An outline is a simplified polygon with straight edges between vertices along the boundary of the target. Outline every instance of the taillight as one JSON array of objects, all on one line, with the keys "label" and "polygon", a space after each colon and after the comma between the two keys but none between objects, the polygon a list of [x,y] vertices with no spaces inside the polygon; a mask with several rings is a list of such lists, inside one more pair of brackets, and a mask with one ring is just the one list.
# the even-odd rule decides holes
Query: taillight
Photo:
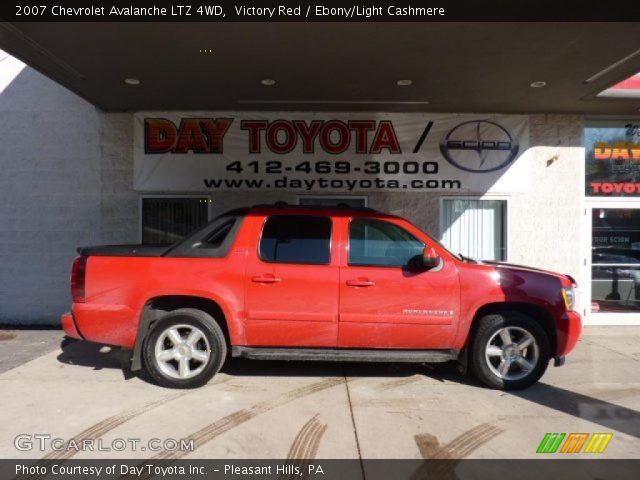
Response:
[{"label": "taillight", "polygon": [[75,258],[72,268],[71,277],[71,290],[72,298],[74,303],[85,303],[85,282],[87,258],[86,256],[80,256]]}]

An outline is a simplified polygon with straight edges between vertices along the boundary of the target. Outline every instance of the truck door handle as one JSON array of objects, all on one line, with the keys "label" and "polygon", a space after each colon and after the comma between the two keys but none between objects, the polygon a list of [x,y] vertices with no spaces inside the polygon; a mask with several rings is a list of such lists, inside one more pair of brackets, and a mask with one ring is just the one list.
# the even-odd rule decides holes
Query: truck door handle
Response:
[{"label": "truck door handle", "polygon": [[271,274],[263,274],[265,275],[252,276],[252,281],[256,283],[277,283],[281,281],[281,279]]},{"label": "truck door handle", "polygon": [[347,280],[345,285],[356,287],[367,287],[375,285],[375,282],[372,281],[366,278],[359,278],[357,279]]}]

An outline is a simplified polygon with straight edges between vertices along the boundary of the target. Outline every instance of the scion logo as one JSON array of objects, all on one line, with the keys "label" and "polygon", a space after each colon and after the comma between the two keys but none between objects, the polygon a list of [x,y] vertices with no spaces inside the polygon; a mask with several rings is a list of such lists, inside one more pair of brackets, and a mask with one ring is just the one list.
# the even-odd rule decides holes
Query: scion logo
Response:
[{"label": "scion logo", "polygon": [[492,172],[505,167],[513,161],[518,154],[519,146],[517,142],[505,128],[494,122],[486,120],[474,120],[461,123],[452,129],[441,139],[440,150],[445,159],[457,168],[471,172]]}]

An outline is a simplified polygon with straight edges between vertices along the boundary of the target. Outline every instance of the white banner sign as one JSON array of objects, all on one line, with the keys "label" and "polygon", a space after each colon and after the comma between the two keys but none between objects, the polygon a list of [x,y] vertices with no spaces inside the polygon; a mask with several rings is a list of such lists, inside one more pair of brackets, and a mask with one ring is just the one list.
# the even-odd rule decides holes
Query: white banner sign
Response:
[{"label": "white banner sign", "polygon": [[527,116],[499,116],[399,113],[215,112],[172,112],[137,112],[134,121],[134,188],[141,191],[164,191],[267,190],[284,189],[301,192],[414,191],[480,192],[504,193],[527,190],[529,176],[528,167],[529,130]]}]

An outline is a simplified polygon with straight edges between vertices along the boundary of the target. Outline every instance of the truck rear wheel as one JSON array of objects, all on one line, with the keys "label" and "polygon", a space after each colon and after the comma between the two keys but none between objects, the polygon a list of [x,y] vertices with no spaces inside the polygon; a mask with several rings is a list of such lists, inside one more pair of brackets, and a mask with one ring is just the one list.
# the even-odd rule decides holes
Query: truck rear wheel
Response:
[{"label": "truck rear wheel", "polygon": [[518,312],[502,312],[484,316],[480,320],[471,343],[471,360],[473,372],[478,379],[490,388],[506,390],[512,390],[525,388],[537,382],[546,370],[550,359],[550,346],[548,337],[541,325],[531,318]]},{"label": "truck rear wheel", "polygon": [[201,310],[185,308],[170,312],[159,320],[145,340],[143,357],[146,372],[160,385],[171,388],[194,388],[204,385],[219,371],[226,357],[226,342],[222,330],[213,318]]}]

